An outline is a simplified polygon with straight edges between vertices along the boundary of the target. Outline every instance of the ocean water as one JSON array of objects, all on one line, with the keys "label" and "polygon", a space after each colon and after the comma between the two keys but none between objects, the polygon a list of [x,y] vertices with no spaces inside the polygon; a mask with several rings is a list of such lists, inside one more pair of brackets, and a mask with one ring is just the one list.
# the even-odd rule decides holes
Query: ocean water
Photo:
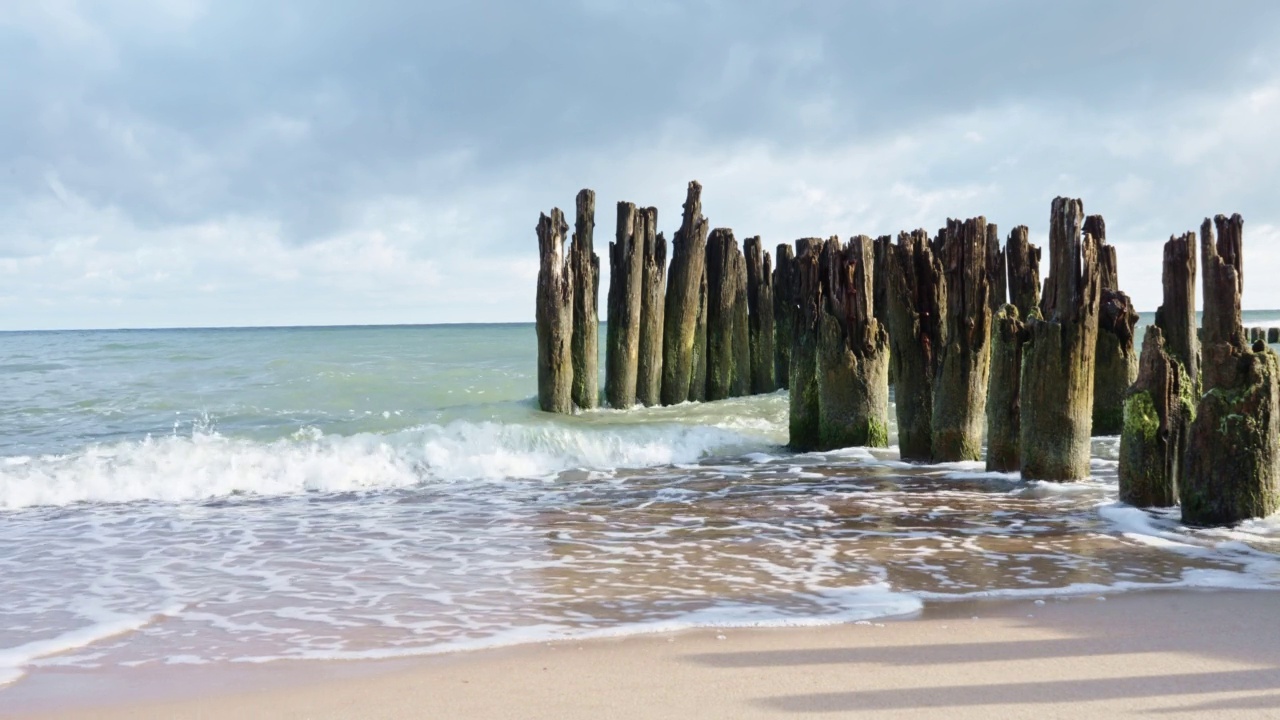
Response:
[{"label": "ocean water", "polygon": [[[535,411],[535,337],[532,325],[0,333],[0,605],[0,693],[40,671],[404,656],[525,642],[714,626],[799,625],[857,621],[916,612],[926,600],[1087,595],[1167,587],[1280,588],[1280,522],[1275,517],[1224,530],[1184,529],[1174,511],[1146,511],[1116,503],[1116,437],[1094,440],[1093,478],[1069,484],[1023,482],[1016,474],[985,473],[980,463],[909,465],[891,449],[795,454],[786,451],[786,393],[667,408],[596,411],[560,418]],[[1280,326],[1280,312],[1247,314],[1246,323]]]}]

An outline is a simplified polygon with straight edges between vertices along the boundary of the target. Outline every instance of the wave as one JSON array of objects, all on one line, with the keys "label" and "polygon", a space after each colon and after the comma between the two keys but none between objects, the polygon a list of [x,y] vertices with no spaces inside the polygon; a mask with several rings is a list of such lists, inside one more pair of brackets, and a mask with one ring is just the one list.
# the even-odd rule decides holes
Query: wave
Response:
[{"label": "wave", "polygon": [[346,492],[409,487],[430,481],[499,480],[506,478],[550,478],[571,469],[603,471],[695,462],[709,456],[742,453],[772,445],[761,433],[730,427],[661,423],[626,425],[594,425],[590,423],[518,423],[457,421],[444,425],[429,425],[389,434],[326,435],[312,427],[285,439],[267,442],[226,436],[208,429],[197,429],[189,436],[171,436],[90,446],[72,454],[10,457],[0,460],[0,508],[13,509],[91,502],[114,503],[149,500],[176,502],[204,500],[240,494],[275,496],[315,492]]}]

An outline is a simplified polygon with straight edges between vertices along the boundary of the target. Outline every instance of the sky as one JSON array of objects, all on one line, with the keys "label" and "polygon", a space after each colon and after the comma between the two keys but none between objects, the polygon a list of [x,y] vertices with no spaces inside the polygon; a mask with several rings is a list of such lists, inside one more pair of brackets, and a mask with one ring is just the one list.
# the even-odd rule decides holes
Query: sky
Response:
[{"label": "sky", "polygon": [[608,248],[618,200],[659,208],[659,229],[673,236],[688,180],[699,179],[710,225],[764,238],[767,248],[805,236],[883,235],[982,214],[1002,230],[1028,224],[1034,242],[1047,245],[1050,201],[1057,195],[1083,198],[1086,213],[1102,213],[1119,256],[1121,286],[1143,311],[1159,305],[1162,243],[1220,212],[1245,217],[1245,307],[1280,309],[1280,200],[1280,4],[1270,0],[1025,2],[1021,0],[894,1],[620,0],[361,0],[5,0],[0,9],[0,330],[26,329],[533,321],[537,265],[536,219],[555,206],[571,213],[580,187],[597,191],[596,250],[604,262],[600,301],[606,297]]}]

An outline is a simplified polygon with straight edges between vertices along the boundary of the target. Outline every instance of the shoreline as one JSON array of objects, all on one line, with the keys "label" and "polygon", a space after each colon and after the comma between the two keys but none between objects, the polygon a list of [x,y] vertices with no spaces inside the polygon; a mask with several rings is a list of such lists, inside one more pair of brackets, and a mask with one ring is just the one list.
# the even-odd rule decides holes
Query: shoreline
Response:
[{"label": "shoreline", "polygon": [[344,661],[287,661],[253,666],[173,666],[93,670],[43,667],[0,692],[0,717],[46,718],[407,717],[528,718],[778,717],[799,714],[882,717],[926,717],[944,708],[961,717],[1026,715],[1057,716],[1149,714],[1226,717],[1280,712],[1280,634],[1272,630],[1280,591],[1177,589],[1051,598],[930,601],[913,616],[813,627],[698,629],[585,640],[565,640],[388,660]]}]

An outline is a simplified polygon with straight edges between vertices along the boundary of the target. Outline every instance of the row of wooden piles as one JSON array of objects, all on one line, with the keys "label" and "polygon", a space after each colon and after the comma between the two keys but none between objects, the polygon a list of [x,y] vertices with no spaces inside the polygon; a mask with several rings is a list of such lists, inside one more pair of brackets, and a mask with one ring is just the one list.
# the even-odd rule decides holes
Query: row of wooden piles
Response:
[{"label": "row of wooden piles", "polygon": [[[1026,226],[1015,227],[1001,247],[997,228],[982,217],[950,221],[934,235],[919,229],[892,237],[808,238],[777,246],[777,268],[757,237],[747,238],[743,254],[730,229],[711,229],[701,213],[701,185],[691,181],[667,270],[665,237],[656,231],[657,211],[619,202],[616,240],[611,245],[604,401],[614,408],[718,399],[790,388],[790,446],[797,451],[888,445],[889,388],[893,386],[901,456],[904,460],[938,462],[982,459],[984,443],[988,470],[1021,472],[1024,479],[1071,480],[1090,476],[1091,436],[1121,434],[1121,499],[1143,506],[1181,504],[1186,523],[1219,524],[1267,514],[1278,507],[1276,356],[1261,343],[1251,347],[1240,317],[1242,222],[1222,217],[1202,228],[1206,294],[1203,332],[1207,370],[1203,373],[1195,316],[1195,233],[1172,239],[1165,249],[1163,303],[1138,355],[1133,334],[1138,315],[1119,286],[1116,258],[1102,216],[1084,216],[1081,200],[1056,198],[1051,209],[1049,273],[1041,293],[1039,248],[1029,243]],[[559,209],[540,219],[538,230],[542,259],[538,285],[539,399],[543,410],[566,413],[597,406],[596,340],[599,261],[591,250],[595,195],[587,189],[578,195],[577,220],[567,259],[561,251],[567,227]]]},{"label": "row of wooden piles", "polygon": [[[775,273],[758,237],[746,238],[743,252],[730,229],[711,229],[701,210],[701,185],[689,183],[682,221],[672,241],[669,268],[665,235],[657,230],[657,209],[618,202],[616,239],[609,244],[610,285],[607,300],[604,403],[615,409],[721,399],[778,390],[779,358],[775,357],[774,289]],[[578,193],[576,223],[566,256],[563,248],[568,227],[560,209],[541,216],[537,229],[541,256],[537,301],[539,405],[544,410],[563,414],[600,405],[597,363],[599,258],[593,252],[595,197],[590,189]]]}]

